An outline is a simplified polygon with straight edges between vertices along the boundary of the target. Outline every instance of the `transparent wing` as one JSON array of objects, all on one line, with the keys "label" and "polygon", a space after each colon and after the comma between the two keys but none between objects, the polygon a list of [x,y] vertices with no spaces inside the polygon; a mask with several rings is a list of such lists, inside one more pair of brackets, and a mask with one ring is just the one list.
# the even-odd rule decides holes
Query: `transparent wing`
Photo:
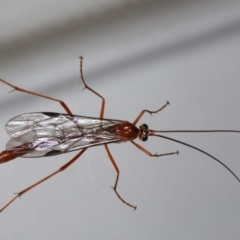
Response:
[{"label": "transparent wing", "polygon": [[19,146],[28,144],[28,146],[31,150],[21,157],[35,157],[50,156],[81,149],[85,147],[89,147],[104,144],[104,143],[119,142],[123,140],[122,137],[115,134],[114,129],[124,121],[117,120],[93,118],[75,115],[71,116],[67,114],[44,112],[38,112],[36,113],[29,113],[20,115],[8,121],[5,126],[6,131],[11,137],[6,146],[8,150]]}]

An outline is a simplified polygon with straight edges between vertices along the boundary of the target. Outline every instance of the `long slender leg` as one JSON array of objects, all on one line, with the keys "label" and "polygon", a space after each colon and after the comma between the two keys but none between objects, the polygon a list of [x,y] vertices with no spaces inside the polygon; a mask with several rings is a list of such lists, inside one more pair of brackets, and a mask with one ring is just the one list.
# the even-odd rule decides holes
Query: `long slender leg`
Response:
[{"label": "long slender leg", "polygon": [[104,144],[105,148],[110,159],[117,173],[116,180],[114,186],[115,187],[112,187],[115,192],[117,196],[122,202],[130,207],[132,207],[135,211],[137,207],[138,206],[133,206],[133,205],[127,202],[121,197],[117,191],[117,186],[119,178],[120,172],[118,167],[111,154],[107,145],[108,144]]},{"label": "long slender leg", "polygon": [[22,92],[33,95],[44,98],[54,101],[59,102],[60,104],[69,115],[72,115],[72,113],[66,104],[62,101],[58,99],[54,98],[41,94],[27,90],[21,88],[13,85],[6,81],[2,79],[0,79],[0,81],[13,88],[14,90]]},{"label": "long slender leg", "polygon": [[83,75],[82,66],[83,58],[82,56],[78,58],[80,58],[80,74],[82,81],[84,85],[84,90],[85,88],[89,90],[95,94],[102,99],[102,103],[100,113],[100,118],[102,119],[104,115],[105,104],[105,100],[102,96],[87,85],[84,79]]},{"label": "long slender leg", "polygon": [[8,202],[5,206],[0,209],[0,213],[1,212],[5,209],[14,201],[19,197],[20,197],[27,192],[38,185],[39,185],[45,181],[52,177],[58,173],[63,171],[78,159],[87,149],[86,147],[85,149],[84,149],[74,156],[71,160],[61,167],[56,171],[44,178],[32,185],[16,194],[16,196]]},{"label": "long slender leg", "polygon": [[158,110],[157,111],[143,110],[141,112],[138,116],[133,123],[135,126],[137,123],[141,118],[145,112],[147,112],[152,115],[153,113],[157,113],[162,110],[168,105],[169,105],[171,104],[167,101],[165,105]]},{"label": "long slender leg", "polygon": [[164,156],[177,154],[178,156],[179,152],[178,151],[174,152],[167,153],[163,154],[156,154],[158,153],[154,154],[150,153],[150,152],[138,144],[131,140],[132,143],[139,149],[151,157],[159,157]]}]

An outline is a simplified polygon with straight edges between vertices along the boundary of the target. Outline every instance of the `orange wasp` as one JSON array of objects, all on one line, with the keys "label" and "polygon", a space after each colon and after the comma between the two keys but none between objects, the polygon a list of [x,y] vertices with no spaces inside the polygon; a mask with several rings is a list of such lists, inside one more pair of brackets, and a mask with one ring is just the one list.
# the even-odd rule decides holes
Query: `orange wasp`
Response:
[{"label": "orange wasp", "polygon": [[50,112],[36,112],[23,114],[15,117],[7,122],[5,128],[7,132],[11,137],[6,146],[6,149],[0,153],[0,163],[4,163],[19,157],[32,157],[30,158],[52,156],[73,151],[80,150],[71,160],[54,172],[30,186],[17,193],[15,197],[10,200],[7,204],[0,209],[0,213],[19,197],[38,185],[52,177],[58,173],[63,171],[78,159],[88,148],[100,145],[104,145],[110,160],[117,174],[113,189],[118,197],[122,202],[135,210],[137,207],[124,200],[117,191],[117,187],[120,171],[109,149],[108,144],[125,142],[129,141],[139,149],[151,157],[157,157],[178,154],[178,151],[161,154],[153,154],[134,141],[137,137],[142,141],[147,141],[149,136],[155,136],[170,140],[194,149],[212,158],[223,166],[240,182],[240,180],[232,170],[227,167],[224,163],[208,153],[196,147],[178,140],[161,135],[158,133],[187,132],[193,133],[206,132],[231,132],[240,133],[240,131],[232,130],[181,130],[161,131],[149,129],[147,124],[143,124],[138,128],[136,125],[142,117],[145,112],[151,114],[159,112],[167,106],[169,102],[156,111],[142,110],[133,123],[127,121],[111,119],[104,119],[105,100],[102,96],[87,85],[83,77],[82,66],[83,57],[80,57],[80,76],[85,88],[92,92],[102,99],[101,109],[99,118],[74,115],[63,101],[44,95],[26,90],[13,85],[2,79],[0,81],[10,86],[14,90],[26,93],[54,101],[59,102],[67,114]]}]

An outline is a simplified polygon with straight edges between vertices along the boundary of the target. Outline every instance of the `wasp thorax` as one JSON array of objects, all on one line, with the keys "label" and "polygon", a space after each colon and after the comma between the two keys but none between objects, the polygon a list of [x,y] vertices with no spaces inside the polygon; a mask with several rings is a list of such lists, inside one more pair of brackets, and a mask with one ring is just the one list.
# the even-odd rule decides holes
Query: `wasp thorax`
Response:
[{"label": "wasp thorax", "polygon": [[125,141],[132,140],[138,137],[139,133],[139,129],[135,126],[132,124],[128,122],[124,122],[120,124],[116,127],[115,132],[118,135],[122,136],[125,140]]}]

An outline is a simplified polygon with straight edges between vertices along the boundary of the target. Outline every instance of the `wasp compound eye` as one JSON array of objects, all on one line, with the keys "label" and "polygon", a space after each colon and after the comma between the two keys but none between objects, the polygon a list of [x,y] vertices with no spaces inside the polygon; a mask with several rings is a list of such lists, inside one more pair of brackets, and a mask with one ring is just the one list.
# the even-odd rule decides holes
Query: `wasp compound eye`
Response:
[{"label": "wasp compound eye", "polygon": [[148,129],[148,125],[147,124],[143,124],[143,126],[142,124],[143,130],[147,130]]},{"label": "wasp compound eye", "polygon": [[143,135],[142,139],[140,140],[145,141],[149,140],[148,139],[148,136],[147,135]]}]

